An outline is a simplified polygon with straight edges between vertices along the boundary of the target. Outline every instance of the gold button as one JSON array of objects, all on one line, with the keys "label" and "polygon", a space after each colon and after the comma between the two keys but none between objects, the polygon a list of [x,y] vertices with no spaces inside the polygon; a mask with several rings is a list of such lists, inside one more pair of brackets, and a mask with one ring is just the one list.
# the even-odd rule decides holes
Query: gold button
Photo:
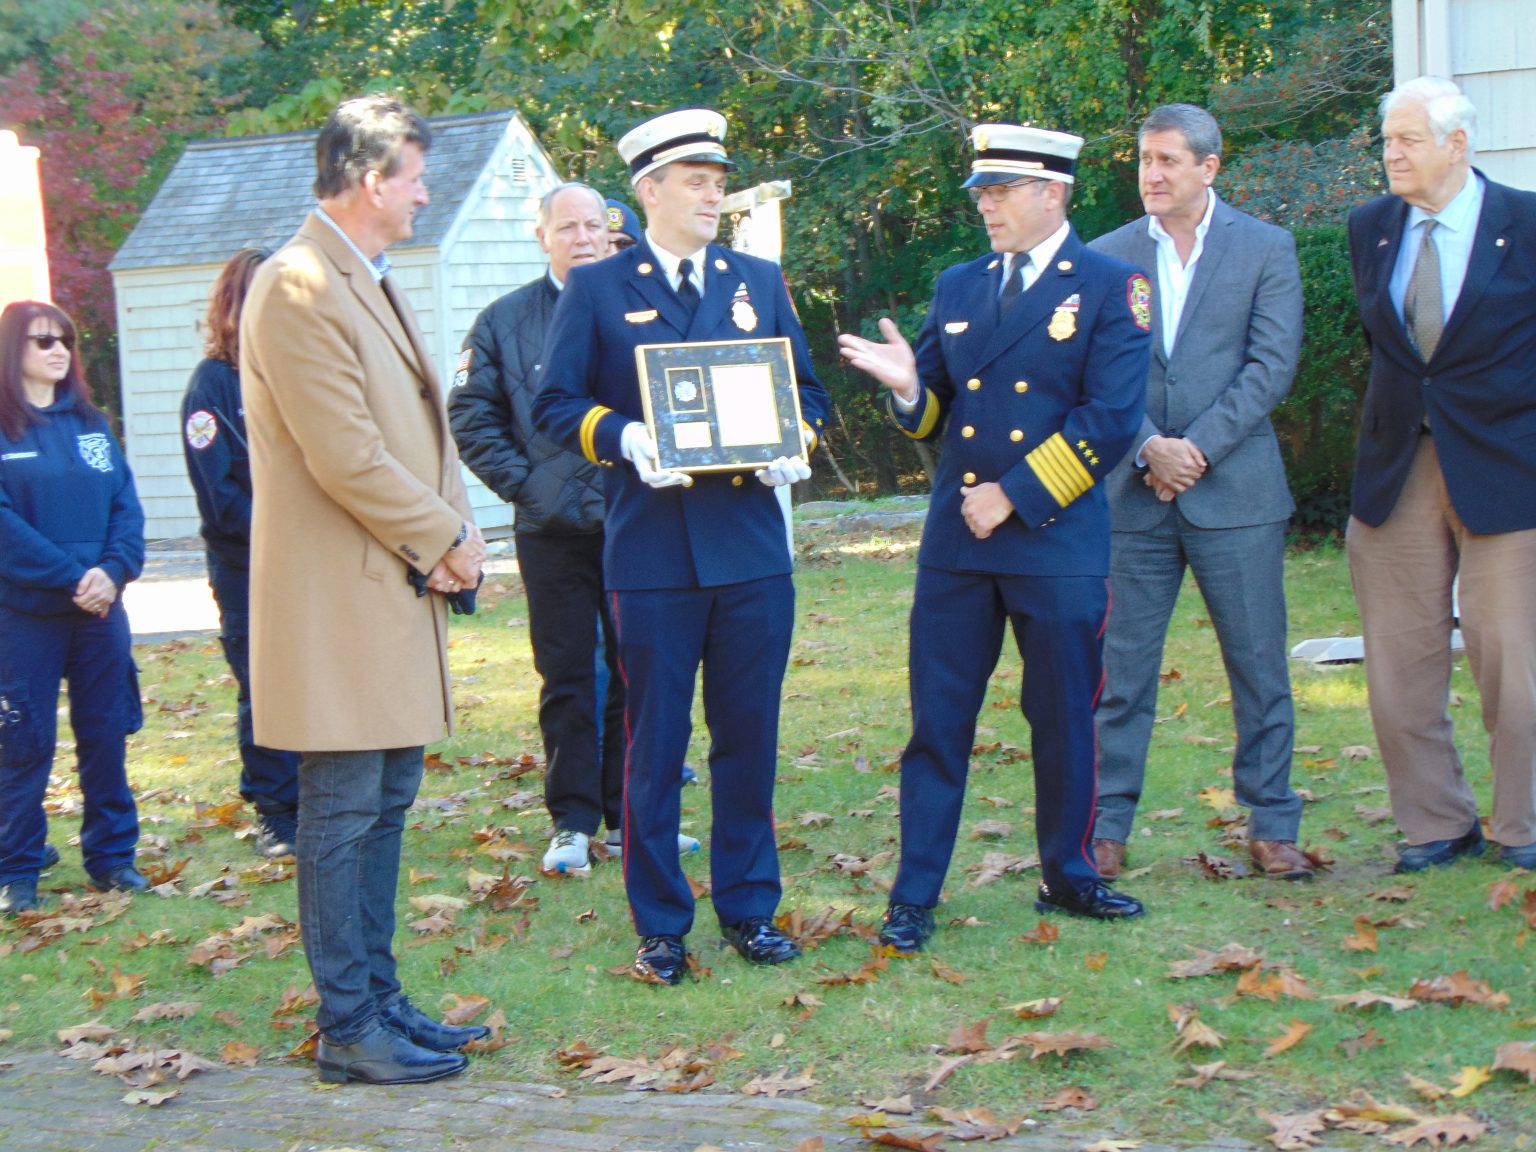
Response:
[{"label": "gold button", "polygon": [[642,263],[637,266],[637,271],[643,275],[649,275],[653,270],[653,266],[649,262],[645,263]]},{"label": "gold button", "polygon": [[976,484],[976,475],[972,472],[965,472],[962,478],[965,485],[970,486]]},{"label": "gold button", "polygon": [[1027,392],[1029,388],[1028,382],[1020,380],[1016,382],[1014,386],[1015,391],[1022,394]]},{"label": "gold button", "polygon": [[1024,433],[1020,429],[1015,429],[1010,432],[1010,440],[1017,443],[1023,439]]},{"label": "gold button", "polygon": [[975,431],[974,427],[969,425],[962,427],[961,434],[963,438],[970,438],[974,435]]},{"label": "gold button", "polygon": [[966,387],[972,391],[978,390],[981,386],[981,381],[977,378],[972,378],[967,381]]},{"label": "gold button", "polygon": [[732,477],[732,485],[738,487],[742,485],[743,479],[741,475],[737,474]]}]

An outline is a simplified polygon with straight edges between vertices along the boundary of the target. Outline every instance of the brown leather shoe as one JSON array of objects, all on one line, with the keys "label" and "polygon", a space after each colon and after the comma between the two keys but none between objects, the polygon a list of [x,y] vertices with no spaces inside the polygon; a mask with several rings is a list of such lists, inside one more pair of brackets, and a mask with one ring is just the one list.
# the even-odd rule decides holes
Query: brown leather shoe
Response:
[{"label": "brown leather shoe", "polygon": [[1250,840],[1249,848],[1252,859],[1266,877],[1277,879],[1294,880],[1311,879],[1315,873],[1313,865],[1293,841],[1261,840]]},{"label": "brown leather shoe", "polygon": [[1124,842],[1106,838],[1095,838],[1092,842],[1093,853],[1098,872],[1104,880],[1115,880],[1122,871],[1127,848]]}]

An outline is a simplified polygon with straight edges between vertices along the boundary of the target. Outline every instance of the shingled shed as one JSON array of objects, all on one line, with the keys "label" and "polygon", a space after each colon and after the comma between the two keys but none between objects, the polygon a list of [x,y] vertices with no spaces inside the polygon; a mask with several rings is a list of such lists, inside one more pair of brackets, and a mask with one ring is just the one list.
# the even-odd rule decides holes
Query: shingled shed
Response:
[{"label": "shingled shed", "polygon": [[[183,459],[179,404],[189,376],[202,354],[202,323],[211,287],[227,258],[246,245],[277,248],[290,237],[313,206],[314,131],[193,143],[183,154],[110,266],[116,291],[125,437],[152,539],[196,535],[199,522]],[[415,309],[445,388],[450,384],[460,344],[475,316],[490,300],[538,276],[547,263],[534,235],[537,201],[560,179],[546,154],[516,112],[430,119],[434,137],[426,170],[431,203],[417,214],[411,242],[390,248],[393,280],[403,288]],[[511,510],[465,472],[483,529],[510,526]]]}]

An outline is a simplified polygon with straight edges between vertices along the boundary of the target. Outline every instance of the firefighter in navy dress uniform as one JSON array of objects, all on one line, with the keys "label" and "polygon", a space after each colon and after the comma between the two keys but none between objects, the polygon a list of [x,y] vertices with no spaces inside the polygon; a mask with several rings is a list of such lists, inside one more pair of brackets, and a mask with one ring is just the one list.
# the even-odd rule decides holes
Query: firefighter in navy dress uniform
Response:
[{"label": "firefighter in navy dress uniform", "polygon": [[605,469],[605,584],[613,604],[631,745],[626,766],[623,855],[626,888],[640,941],[635,972],[644,978],[675,985],[687,969],[683,939],[692,926],[695,904],[677,853],[682,763],[688,746],[695,679],[702,663],[704,704],[710,733],[712,901],[726,939],[749,963],[776,964],[799,955],[798,946],[771,923],[782,892],[772,815],[780,695],[794,621],[791,557],[774,487],[809,477],[805,458],[780,458],[754,476],[748,473],[689,475],[660,469],[643,420],[635,353],[637,345],[787,337],[792,345],[808,457],[829,405],[810,363],[805,340],[777,266],[714,244],[728,167],[724,118],[708,110],[669,112],[634,129],[618,142],[649,225],[640,243],[593,266],[573,268],[553,318],[546,345],[561,352],[545,361],[533,409],[536,426]]},{"label": "firefighter in navy dress uniform", "polygon": [[1150,330],[1150,292],[1146,277],[1133,267],[1087,249],[1066,221],[1080,137],[1015,125],[987,124],[973,130],[976,159],[966,184],[986,226],[993,253],[942,272],[914,353],[888,318],[880,321],[884,342],[841,335],[842,355],[889,387],[892,415],[909,437],[944,442],[918,561],[909,662],[914,731],[902,758],[900,864],[880,940],[899,951],[918,951],[927,940],[956,838],[978,714],[1009,623],[1025,665],[1019,700],[1031,732],[1042,881],[1036,907],[1110,920],[1141,915],[1141,904],[1102,885],[1091,850],[1096,767],[1093,709],[1102,680],[1102,635],[1106,617],[1110,527],[1101,481],[1127,451],[1142,419]]},{"label": "firefighter in navy dress uniform", "polygon": [[185,458],[200,514],[210,586],[220,611],[221,643],[237,688],[237,733],[241,760],[240,795],[257,809],[256,851],[272,860],[293,855],[297,825],[298,754],[257,745],[253,730],[249,667],[249,584],[252,490],[243,405],[240,392],[238,338],[241,310],[255,270],[269,254],[265,249],[245,248],[225,265],[212,291],[205,327],[205,358],[195,368],[182,402]]},{"label": "firefighter in navy dress uniform", "polygon": [[135,892],[148,886],[134,865],[139,823],[126,772],[126,737],[141,726],[142,716],[128,620],[119,598],[123,587],[141,573],[144,557],[143,516],[129,468],[103,414],[93,405],[76,355],[76,328],[66,314],[50,304],[21,300],[0,312],[0,915],[36,909],[39,873],[55,857],[47,845],[44,798],[54,760],[59,689],[66,678],[83,804],[80,838],[85,867],[96,889]]}]

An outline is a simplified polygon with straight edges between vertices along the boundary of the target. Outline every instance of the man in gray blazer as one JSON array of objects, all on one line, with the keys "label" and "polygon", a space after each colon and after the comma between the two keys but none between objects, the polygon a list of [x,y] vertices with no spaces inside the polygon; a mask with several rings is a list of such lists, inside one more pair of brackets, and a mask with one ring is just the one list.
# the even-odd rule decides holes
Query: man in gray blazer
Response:
[{"label": "man in gray blazer", "polygon": [[1193,571],[1207,605],[1229,679],[1237,737],[1233,771],[1237,801],[1250,809],[1249,848],[1256,865],[1267,876],[1301,880],[1312,875],[1312,865],[1296,844],[1302,803],[1289,784],[1295,720],[1287,668],[1283,565],[1287,521],[1294,508],[1269,415],[1291,387],[1301,341],[1304,298],[1291,234],[1229,207],[1210,188],[1220,164],[1221,135],[1214,118],[1197,106],[1176,103],[1153,110],[1139,131],[1139,189],[1148,215],[1094,241],[1091,246],[1144,268],[1151,276],[1153,354],[1148,375],[1146,414],[1136,445],[1106,481],[1112,517],[1111,604],[1105,647],[1106,683],[1097,711],[1101,764],[1093,848],[1099,870],[1107,880],[1120,872],[1144,779],[1166,631],[1187,568]]}]

